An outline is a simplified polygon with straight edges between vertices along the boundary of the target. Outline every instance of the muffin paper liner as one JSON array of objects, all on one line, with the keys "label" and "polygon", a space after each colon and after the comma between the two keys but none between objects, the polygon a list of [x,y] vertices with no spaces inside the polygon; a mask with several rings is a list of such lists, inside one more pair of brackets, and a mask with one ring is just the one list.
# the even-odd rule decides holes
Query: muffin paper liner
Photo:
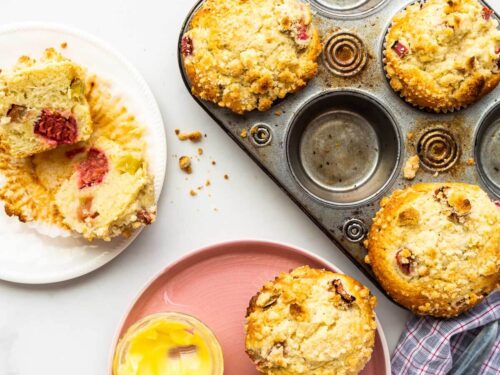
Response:
[{"label": "muffin paper liner", "polygon": [[[0,199],[4,204],[6,213],[10,216],[17,216],[19,220],[38,232],[49,237],[82,237],[78,234],[70,232],[68,227],[64,224],[64,220],[55,203],[54,196],[55,191],[51,191],[42,184],[36,172],[31,158],[17,159],[0,151]],[[112,95],[110,85],[94,76],[88,79],[87,98],[90,107],[92,119],[94,123],[94,131],[90,139],[82,144],[91,145],[99,137],[103,136],[119,144],[127,151],[145,154],[146,144],[144,137],[145,129],[123,105],[120,98]],[[53,152],[48,150],[47,154]]]}]

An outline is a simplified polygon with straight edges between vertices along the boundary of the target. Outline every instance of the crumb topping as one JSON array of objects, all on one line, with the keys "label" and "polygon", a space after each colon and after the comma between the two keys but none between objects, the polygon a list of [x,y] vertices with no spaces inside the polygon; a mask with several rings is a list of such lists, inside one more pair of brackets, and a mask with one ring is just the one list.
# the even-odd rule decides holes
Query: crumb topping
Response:
[{"label": "crumb topping", "polygon": [[[483,191],[479,187],[465,184],[450,183],[448,184],[419,184],[401,191],[396,191],[386,202],[376,216],[368,238],[369,259],[375,274],[385,288],[396,300],[419,314],[439,316],[454,316],[477,303],[495,287],[500,276],[500,212]],[[458,310],[452,303],[465,298]]]},{"label": "crumb topping", "polygon": [[265,284],[258,294],[251,299],[247,312],[246,337],[245,344],[247,353],[254,362],[260,372],[271,375],[298,374],[324,375],[335,374],[354,374],[359,372],[370,358],[374,344],[376,324],[374,310],[376,300],[364,286],[347,276],[303,266],[288,273],[282,273],[276,279]]},{"label": "crumb topping", "polygon": [[316,74],[317,68],[316,60],[321,51],[321,43],[316,29],[313,25],[310,6],[296,0],[249,0],[245,1],[233,0],[206,0],[193,18],[189,30],[182,39],[181,48],[185,68],[191,82],[193,94],[205,100],[209,100],[240,114],[255,109],[263,111],[269,109],[274,101],[300,89]]},{"label": "crumb topping", "polygon": [[410,103],[437,111],[445,111],[467,106],[492,90],[500,80],[499,60],[500,34],[498,23],[491,15],[491,10],[482,6],[477,0],[428,0],[424,2],[416,2],[394,17],[393,22],[386,39],[385,57],[387,61],[386,68],[392,87],[403,95]]}]

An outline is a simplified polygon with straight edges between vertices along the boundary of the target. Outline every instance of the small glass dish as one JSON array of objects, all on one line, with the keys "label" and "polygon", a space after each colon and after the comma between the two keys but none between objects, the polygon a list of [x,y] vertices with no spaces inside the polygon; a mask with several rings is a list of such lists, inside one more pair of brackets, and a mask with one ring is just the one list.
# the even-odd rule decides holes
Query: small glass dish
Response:
[{"label": "small glass dish", "polygon": [[[187,374],[200,375],[224,375],[224,361],[221,347],[213,332],[203,323],[192,316],[183,313],[173,312],[166,312],[153,314],[145,317],[131,326],[119,341],[115,351],[113,363],[113,375],[135,375],[142,363],[146,366],[154,366],[159,374],[175,374],[183,375]],[[184,367],[194,362],[201,365],[195,369]],[[183,341],[177,344],[168,343],[167,340]],[[142,354],[139,348],[146,349]],[[170,326],[173,331],[168,331]]]}]

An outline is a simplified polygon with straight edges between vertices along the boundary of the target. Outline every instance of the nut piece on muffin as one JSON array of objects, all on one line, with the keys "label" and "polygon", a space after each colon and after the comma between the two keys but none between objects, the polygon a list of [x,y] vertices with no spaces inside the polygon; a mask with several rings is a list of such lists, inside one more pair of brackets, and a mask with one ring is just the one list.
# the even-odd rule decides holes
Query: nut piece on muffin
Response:
[{"label": "nut piece on muffin", "polygon": [[375,341],[376,323],[374,309],[376,301],[367,288],[349,276],[303,266],[288,273],[282,273],[276,279],[265,284],[257,295],[252,298],[247,311],[245,350],[262,374],[284,375],[307,374],[311,375],[350,374],[359,374],[371,357]]},{"label": "nut piece on muffin", "polygon": [[62,215],[64,224],[88,240],[99,239],[107,240],[120,235],[126,236],[139,227],[153,223],[156,216],[153,182],[147,171],[147,165],[141,154],[123,150],[119,144],[101,136],[90,144],[85,144],[62,148],[41,155],[34,160],[36,173],[44,185],[54,191],[54,199],[58,209]]},{"label": "nut piece on muffin", "polygon": [[394,17],[385,41],[385,68],[392,88],[408,102],[415,106],[437,112],[446,112],[461,109],[475,102],[495,88],[500,80],[500,33],[497,20],[492,16],[492,10],[482,5],[476,0],[428,0],[424,2],[415,2]]},{"label": "nut piece on muffin", "polygon": [[213,102],[222,107],[226,107],[239,114],[257,109],[261,111],[268,110],[274,101],[303,88],[317,73],[317,58],[321,51],[321,41],[317,30],[313,24],[310,6],[298,0],[206,0],[192,19],[188,31],[183,37],[181,43],[181,52],[186,73],[191,83],[193,94],[201,99]]},{"label": "nut piece on muffin", "polygon": [[85,83],[86,79],[84,69],[63,56],[52,49],[47,49],[39,61],[34,60],[25,56],[20,58],[12,70],[0,73],[0,148],[12,156],[20,158],[29,156],[55,148],[59,145],[72,144],[86,140],[90,137],[92,130],[92,122],[89,108],[85,95]]},{"label": "nut piece on muffin", "polygon": [[375,218],[368,237],[368,260],[377,278],[388,293],[394,300],[419,315],[429,315],[437,317],[454,317],[476,305],[496,287],[500,280],[500,210],[478,186],[460,183],[422,183],[406,189],[396,191],[388,198],[384,198],[381,203],[382,207]]}]

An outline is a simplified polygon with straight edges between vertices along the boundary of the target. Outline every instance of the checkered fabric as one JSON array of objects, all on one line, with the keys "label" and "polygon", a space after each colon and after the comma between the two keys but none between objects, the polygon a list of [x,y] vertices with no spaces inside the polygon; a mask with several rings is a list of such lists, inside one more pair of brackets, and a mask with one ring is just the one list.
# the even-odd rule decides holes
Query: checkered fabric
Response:
[{"label": "checkered fabric", "polygon": [[[454,364],[485,324],[500,319],[500,291],[496,291],[481,303],[469,311],[456,318],[450,319],[441,319],[414,316],[407,322],[405,331],[401,337],[392,358],[392,375],[436,375],[447,374]],[[498,333],[493,349],[482,366],[478,375],[500,375],[500,333]]]}]

